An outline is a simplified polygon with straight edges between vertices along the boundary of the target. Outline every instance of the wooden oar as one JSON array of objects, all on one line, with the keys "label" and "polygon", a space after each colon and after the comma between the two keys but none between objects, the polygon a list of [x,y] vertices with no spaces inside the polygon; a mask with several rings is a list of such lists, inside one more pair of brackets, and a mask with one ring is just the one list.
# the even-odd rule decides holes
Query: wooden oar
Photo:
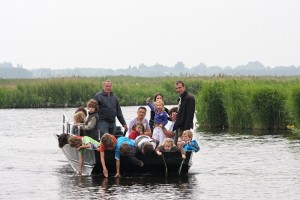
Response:
[{"label": "wooden oar", "polygon": [[168,171],[166,163],[164,157],[163,153],[162,156],[165,166],[165,174],[166,178],[168,175]]}]

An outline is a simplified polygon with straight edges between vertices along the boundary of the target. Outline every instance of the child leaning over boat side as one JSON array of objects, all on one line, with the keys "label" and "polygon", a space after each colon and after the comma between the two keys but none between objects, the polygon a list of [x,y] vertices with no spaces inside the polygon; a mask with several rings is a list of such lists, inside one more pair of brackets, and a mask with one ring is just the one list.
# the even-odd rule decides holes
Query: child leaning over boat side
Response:
[{"label": "child leaning over boat side", "polygon": [[127,137],[122,136],[117,139],[117,142],[115,150],[116,168],[116,173],[115,177],[120,177],[120,161],[121,155],[125,157],[125,156],[129,158],[133,163],[141,167],[145,166],[144,165],[144,163],[140,160],[135,157],[135,144],[132,140]]},{"label": "child leaning over boat side", "polygon": [[184,159],[186,158],[186,154],[183,148],[180,149],[176,146],[175,145],[173,139],[169,138],[165,138],[165,139],[162,145],[157,148],[156,151],[157,155],[161,156],[162,154],[162,152],[181,152],[182,158]]},{"label": "child leaning over boat side", "polygon": [[200,149],[199,145],[196,140],[193,140],[193,134],[191,130],[185,130],[182,134],[183,144],[184,142],[184,147],[183,147],[185,151],[193,151],[198,152]]},{"label": "child leaning over boat side", "polygon": [[115,149],[116,143],[117,141],[115,136],[111,134],[107,133],[105,133],[101,138],[100,149],[99,147],[100,153],[100,159],[103,171],[103,173],[104,177],[108,177],[108,171],[106,167],[105,160],[105,150],[111,150]]},{"label": "child leaning over boat side", "polygon": [[132,130],[131,132],[130,132],[128,137],[133,140],[137,139],[135,138],[141,135],[145,135],[144,134],[145,129],[143,124],[139,122],[137,122],[137,123],[133,125]]},{"label": "child leaning over boat side", "polygon": [[160,144],[163,142],[166,137],[165,133],[163,132],[166,130],[165,126],[168,122],[168,116],[167,112],[164,111],[164,103],[162,100],[158,100],[154,102],[155,107],[149,102],[150,98],[149,96],[146,100],[147,105],[149,106],[151,110],[155,112],[154,121],[154,125],[152,137],[160,142]]},{"label": "child leaning over boat side", "polygon": [[157,147],[159,143],[159,141],[151,138],[149,136],[145,135],[141,135],[141,136],[136,137],[135,141],[135,145],[138,150],[145,156],[147,156],[151,154]]},{"label": "child leaning over boat side", "polygon": [[78,136],[70,136],[68,139],[68,143],[71,147],[76,148],[79,152],[79,160],[78,171],[78,175],[82,175],[83,156],[83,150],[85,149],[94,150],[98,150],[99,146],[99,142],[98,142],[91,138],[87,136],[82,136],[84,137]]}]

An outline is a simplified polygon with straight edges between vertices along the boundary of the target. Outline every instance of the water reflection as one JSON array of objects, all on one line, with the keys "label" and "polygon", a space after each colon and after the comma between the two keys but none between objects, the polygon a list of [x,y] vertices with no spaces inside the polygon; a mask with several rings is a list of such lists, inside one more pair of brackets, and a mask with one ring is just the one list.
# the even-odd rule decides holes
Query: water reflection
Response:
[{"label": "water reflection", "polygon": [[111,199],[135,199],[143,197],[143,198],[156,199],[160,199],[189,198],[197,195],[192,193],[197,191],[197,180],[194,175],[191,175],[183,177],[151,177],[153,176],[145,177],[127,177],[115,178],[113,177],[105,178],[101,176],[78,176],[75,174],[62,174],[59,176],[60,194],[63,198],[64,194],[68,194],[68,198],[73,199],[88,199],[92,198]]}]

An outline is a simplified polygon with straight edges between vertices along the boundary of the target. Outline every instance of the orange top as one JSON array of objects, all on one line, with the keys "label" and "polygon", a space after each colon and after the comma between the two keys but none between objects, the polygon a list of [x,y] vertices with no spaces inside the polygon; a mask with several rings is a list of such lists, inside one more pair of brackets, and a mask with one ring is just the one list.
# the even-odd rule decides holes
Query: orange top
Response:
[{"label": "orange top", "polygon": [[[115,145],[117,141],[115,136],[110,134],[110,136],[112,139],[114,145]],[[103,144],[100,144],[100,148],[99,146],[100,152],[105,152],[105,148]]]}]

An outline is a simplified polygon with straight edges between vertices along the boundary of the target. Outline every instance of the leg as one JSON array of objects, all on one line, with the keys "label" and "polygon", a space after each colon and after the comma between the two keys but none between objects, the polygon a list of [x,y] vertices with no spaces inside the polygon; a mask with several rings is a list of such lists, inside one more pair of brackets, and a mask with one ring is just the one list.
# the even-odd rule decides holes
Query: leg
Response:
[{"label": "leg", "polygon": [[105,133],[109,133],[109,122],[108,122],[101,120],[100,120],[98,124],[98,128],[100,131],[100,139]]}]

